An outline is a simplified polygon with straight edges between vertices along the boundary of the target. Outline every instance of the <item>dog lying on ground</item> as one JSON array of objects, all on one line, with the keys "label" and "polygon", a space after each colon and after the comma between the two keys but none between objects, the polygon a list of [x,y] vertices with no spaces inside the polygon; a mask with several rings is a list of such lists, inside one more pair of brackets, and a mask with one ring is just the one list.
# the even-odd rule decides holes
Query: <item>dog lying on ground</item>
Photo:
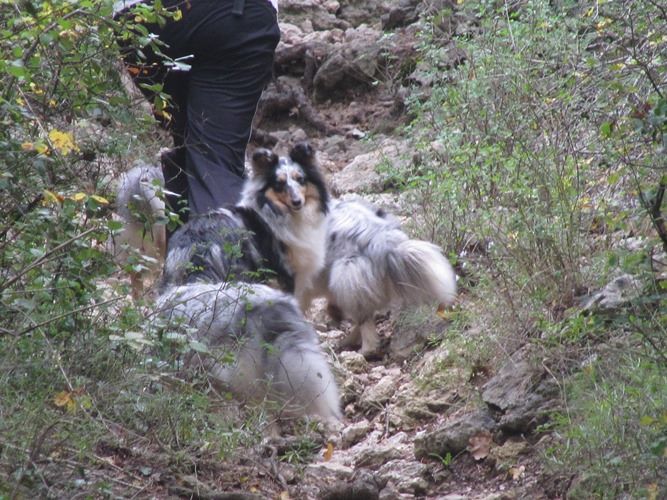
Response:
[{"label": "dog lying on ground", "polygon": [[166,252],[165,202],[159,194],[164,185],[164,178],[160,167],[145,164],[137,166],[122,174],[118,187],[116,198],[116,214],[122,221],[123,227],[120,233],[114,237],[116,260],[135,269],[130,272],[132,295],[136,301],[143,294],[145,278],[153,278],[159,274]]},{"label": "dog lying on ground", "polygon": [[324,354],[319,346],[316,332],[305,319],[293,297],[282,292],[261,284],[237,283],[194,283],[169,289],[157,299],[157,310],[168,320],[180,322],[186,327],[195,328],[195,338],[208,345],[208,352],[193,352],[188,357],[186,365],[192,367],[198,364],[205,368],[216,385],[229,389],[240,398],[256,401],[267,400],[275,404],[278,416],[282,419],[311,415],[316,415],[331,423],[341,420],[338,390]]},{"label": "dog lying on ground", "polygon": [[253,175],[245,184],[240,203],[235,206],[223,208],[192,218],[171,236],[165,265],[162,288],[196,282],[220,283],[229,281],[266,282],[275,278],[283,291],[294,294],[302,307],[315,278],[323,267],[325,258],[326,222],[329,200],[327,188],[315,161],[315,151],[308,143],[298,143],[290,152],[289,157],[280,157],[266,149],[257,149],[252,156]]},{"label": "dog lying on ground", "polygon": [[351,347],[361,345],[361,353],[368,357],[376,357],[379,353],[380,342],[375,326],[374,317],[376,313],[396,307],[432,303],[444,306],[452,303],[456,293],[456,280],[454,271],[438,246],[425,241],[410,239],[402,230],[397,220],[389,214],[361,200],[336,201],[331,206],[327,229],[327,251],[325,268],[316,281],[313,295],[327,297],[329,314],[336,320],[346,319],[352,321],[352,329],[341,345]]}]

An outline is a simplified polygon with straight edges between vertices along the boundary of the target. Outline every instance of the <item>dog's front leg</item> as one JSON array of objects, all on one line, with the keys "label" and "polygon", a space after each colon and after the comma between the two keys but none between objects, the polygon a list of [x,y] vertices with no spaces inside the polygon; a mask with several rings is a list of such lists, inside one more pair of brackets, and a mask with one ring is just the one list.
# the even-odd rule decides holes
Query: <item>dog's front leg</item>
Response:
[{"label": "dog's front leg", "polygon": [[132,271],[130,273],[131,291],[132,297],[135,302],[141,299],[143,294],[144,288],[143,276],[141,272],[136,272]]},{"label": "dog's front leg", "polygon": [[358,348],[361,344],[361,332],[360,325],[354,324],[350,330],[347,336],[340,341],[339,346],[342,349],[352,348],[354,349]]},{"label": "dog's front leg", "polygon": [[[310,307],[313,299],[313,295],[309,289],[305,289],[305,287],[300,286],[298,289],[295,284],[295,296],[299,304],[301,311],[306,315]],[[297,284],[299,281],[297,278]]]},{"label": "dog's front leg", "polygon": [[367,359],[373,359],[381,357],[380,340],[375,326],[375,322],[373,318],[364,322],[359,327],[361,338],[361,354]]}]

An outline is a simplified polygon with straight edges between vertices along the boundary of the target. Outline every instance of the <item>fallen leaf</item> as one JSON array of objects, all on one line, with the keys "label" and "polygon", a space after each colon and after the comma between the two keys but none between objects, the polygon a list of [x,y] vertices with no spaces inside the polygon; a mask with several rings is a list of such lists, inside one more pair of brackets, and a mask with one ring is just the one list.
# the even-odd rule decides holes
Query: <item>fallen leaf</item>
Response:
[{"label": "fallen leaf", "polygon": [[447,306],[444,304],[440,304],[437,309],[436,314],[439,317],[444,320],[448,319],[448,315]]},{"label": "fallen leaf", "polygon": [[471,454],[475,460],[479,461],[487,457],[490,451],[492,443],[492,434],[488,431],[480,431],[469,438],[469,443],[467,449]]},{"label": "fallen leaf", "polygon": [[282,500],[289,500],[290,498],[289,493],[286,491],[282,491],[279,496],[279,499]]},{"label": "fallen leaf", "polygon": [[330,461],[333,455],[334,451],[334,446],[333,444],[330,440],[327,444],[327,448],[325,452],[324,453],[324,461]]},{"label": "fallen leaf", "polygon": [[54,404],[59,407],[66,406],[71,399],[71,396],[69,392],[64,391],[60,391],[62,392],[57,393],[54,398]]},{"label": "fallen leaf", "polygon": [[54,404],[58,407],[65,407],[69,412],[73,412],[76,408],[76,404],[73,397],[72,398],[72,393],[65,391],[61,391],[55,395],[53,400]]},{"label": "fallen leaf", "polygon": [[512,467],[508,470],[508,474],[512,480],[516,481],[522,477],[525,471],[525,466],[521,465],[522,466],[516,466]]}]

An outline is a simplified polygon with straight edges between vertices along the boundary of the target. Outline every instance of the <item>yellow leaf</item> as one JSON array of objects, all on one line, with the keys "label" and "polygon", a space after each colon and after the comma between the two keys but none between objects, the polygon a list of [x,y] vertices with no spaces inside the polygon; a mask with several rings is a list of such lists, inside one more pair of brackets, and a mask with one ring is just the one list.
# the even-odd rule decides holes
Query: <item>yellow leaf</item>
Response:
[{"label": "yellow leaf", "polygon": [[59,407],[62,407],[67,405],[71,399],[71,395],[70,393],[65,391],[61,391],[54,396],[54,404]]},{"label": "yellow leaf", "polygon": [[598,32],[601,31],[612,23],[612,19],[605,18],[595,24],[595,27]]},{"label": "yellow leaf", "polygon": [[34,82],[30,82],[29,86],[32,91],[37,95],[42,95],[44,94],[44,90],[41,89],[37,87],[37,86]]},{"label": "yellow leaf", "polygon": [[333,455],[334,451],[334,446],[333,444],[330,440],[327,444],[327,448],[325,452],[324,453],[324,461],[330,461]]},{"label": "yellow leaf", "polygon": [[436,315],[440,318],[444,320],[447,320],[449,315],[448,316],[447,306],[444,304],[440,304],[437,309],[436,311]]},{"label": "yellow leaf", "polygon": [[43,193],[43,198],[44,204],[57,204],[63,201],[63,197],[62,196],[58,194],[48,190],[44,190]]},{"label": "yellow leaf", "polygon": [[79,399],[79,403],[82,408],[86,410],[90,410],[93,406],[93,402],[89,395],[84,395]]},{"label": "yellow leaf", "polygon": [[58,407],[65,407],[68,412],[74,412],[76,408],[76,404],[74,398],[72,397],[72,393],[65,391],[61,391],[54,396],[54,404]]},{"label": "yellow leaf", "polygon": [[286,491],[282,491],[279,496],[279,499],[282,500],[289,500],[290,498],[289,493]]},{"label": "yellow leaf", "polygon": [[48,146],[42,143],[38,143],[33,147],[35,147],[35,151],[36,151],[40,154],[48,154],[49,150]]},{"label": "yellow leaf", "polygon": [[657,483],[652,483],[646,486],[647,493],[647,500],[657,500],[659,491],[658,492],[658,487]]},{"label": "yellow leaf", "polygon": [[73,135],[68,132],[63,132],[57,129],[53,129],[48,133],[49,138],[55,149],[57,149],[61,154],[66,155],[73,151],[78,151],[79,149],[74,142]]},{"label": "yellow leaf", "polygon": [[173,20],[176,21],[178,21],[182,19],[183,15],[181,10],[179,9],[178,9],[174,12],[173,16]]},{"label": "yellow leaf", "polygon": [[30,151],[34,149],[34,144],[30,142],[25,142],[21,144],[21,149],[24,151]]},{"label": "yellow leaf", "polygon": [[80,192],[71,196],[70,199],[71,199],[77,202],[80,202],[86,199],[87,197],[88,196],[84,193]]},{"label": "yellow leaf", "polygon": [[58,33],[58,36],[62,38],[73,40],[77,39],[79,37],[79,33],[75,30],[71,29],[66,29],[68,30],[63,30]]},{"label": "yellow leaf", "polygon": [[109,201],[105,198],[101,196],[97,195],[91,195],[90,198],[94,200],[98,203],[102,205],[108,205],[109,203]]}]

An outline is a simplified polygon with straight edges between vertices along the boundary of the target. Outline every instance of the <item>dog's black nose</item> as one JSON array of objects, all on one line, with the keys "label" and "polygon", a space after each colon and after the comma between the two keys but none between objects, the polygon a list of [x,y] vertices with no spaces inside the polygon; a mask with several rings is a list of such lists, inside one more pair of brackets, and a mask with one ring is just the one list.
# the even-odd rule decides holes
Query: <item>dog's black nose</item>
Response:
[{"label": "dog's black nose", "polygon": [[303,203],[301,199],[292,199],[292,204],[293,208],[297,209],[301,207]]}]

